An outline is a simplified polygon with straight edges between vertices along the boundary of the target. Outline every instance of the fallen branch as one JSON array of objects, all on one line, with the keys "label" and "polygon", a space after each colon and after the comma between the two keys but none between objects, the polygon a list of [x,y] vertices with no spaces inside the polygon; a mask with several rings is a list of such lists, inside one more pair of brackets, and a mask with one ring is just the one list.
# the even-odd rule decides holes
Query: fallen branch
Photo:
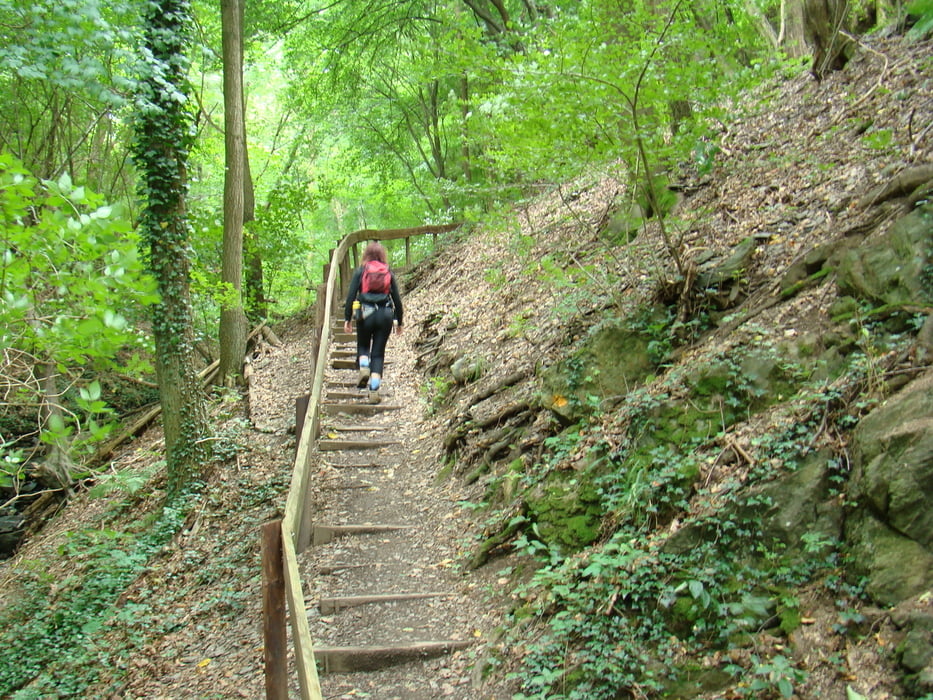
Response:
[{"label": "fallen branch", "polygon": [[[162,412],[161,404],[157,404],[116,436],[98,448],[94,455],[89,461],[87,466],[92,467],[99,465],[113,454],[116,448],[128,440],[142,433]],[[198,376],[204,386],[211,385],[221,362],[217,360],[198,372]],[[262,332],[263,324],[250,331],[248,340],[253,338],[257,334]]]}]

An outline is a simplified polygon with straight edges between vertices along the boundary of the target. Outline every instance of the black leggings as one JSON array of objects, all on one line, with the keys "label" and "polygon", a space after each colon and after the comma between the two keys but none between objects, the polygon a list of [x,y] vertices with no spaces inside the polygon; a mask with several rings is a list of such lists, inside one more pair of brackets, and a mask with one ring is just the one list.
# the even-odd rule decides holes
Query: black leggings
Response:
[{"label": "black leggings", "polygon": [[370,369],[372,373],[382,376],[383,370],[386,345],[393,328],[394,311],[391,306],[380,306],[367,318],[357,322],[357,356],[368,356],[370,360]]}]

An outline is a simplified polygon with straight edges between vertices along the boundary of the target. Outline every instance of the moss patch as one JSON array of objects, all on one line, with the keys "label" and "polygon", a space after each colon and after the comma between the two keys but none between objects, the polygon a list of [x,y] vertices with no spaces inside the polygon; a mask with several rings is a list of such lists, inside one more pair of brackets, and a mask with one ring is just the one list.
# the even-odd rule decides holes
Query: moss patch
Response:
[{"label": "moss patch", "polygon": [[573,471],[551,472],[542,485],[528,496],[527,503],[530,518],[536,523],[538,536],[549,545],[556,545],[565,550],[576,551],[594,542],[598,537],[601,520],[604,515],[598,491],[590,476]]}]

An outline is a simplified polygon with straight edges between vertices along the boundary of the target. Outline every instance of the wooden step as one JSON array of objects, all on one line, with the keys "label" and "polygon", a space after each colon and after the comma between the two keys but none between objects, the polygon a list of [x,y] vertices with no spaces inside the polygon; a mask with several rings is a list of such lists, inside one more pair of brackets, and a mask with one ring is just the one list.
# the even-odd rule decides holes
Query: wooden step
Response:
[{"label": "wooden step", "polygon": [[332,425],[327,427],[327,431],[346,432],[377,432],[389,430],[389,426],[375,425]]},{"label": "wooden step", "polygon": [[371,461],[362,461],[364,462],[346,463],[342,463],[344,464],[327,462],[324,464],[328,467],[338,469],[365,469],[378,468],[376,469],[386,468],[388,465]]},{"label": "wooden step", "polygon": [[356,388],[357,386],[358,378],[346,378],[344,379],[328,379],[325,386],[328,390],[347,388]]},{"label": "wooden step", "polygon": [[315,648],[314,654],[322,673],[345,673],[363,671],[373,671],[416,660],[437,657],[468,647],[473,643],[467,640],[443,640],[441,641],[425,641],[386,646],[322,647]]},{"label": "wooden step", "polygon": [[324,575],[329,575],[340,574],[360,569],[368,570],[397,567],[403,570],[405,574],[409,573],[411,568],[412,564],[408,562],[398,560],[389,562],[369,562],[357,564],[358,563],[336,563],[332,565],[322,566],[315,569],[315,574]]},{"label": "wooden step", "polygon": [[353,415],[374,415],[381,412],[400,410],[403,406],[382,403],[380,404],[356,403],[322,403],[320,407],[322,414],[333,416],[342,413]]},{"label": "wooden step", "polygon": [[315,524],[312,529],[312,545],[318,545],[327,544],[337,537],[387,533],[413,529],[413,526],[403,525],[370,524],[360,525],[323,525]]},{"label": "wooden step", "polygon": [[396,445],[401,444],[400,441],[374,440],[346,440],[322,439],[318,441],[318,449],[321,451],[343,451],[364,450],[379,449]]},{"label": "wooden step", "polygon": [[449,596],[449,593],[434,592],[432,593],[415,593],[381,594],[349,596],[323,598],[319,601],[318,608],[322,615],[334,614],[341,610],[371,604],[381,604],[395,602],[403,602],[430,599]]},{"label": "wooden step", "polygon": [[[331,363],[331,367],[334,369],[357,369],[355,357],[352,359],[348,359],[332,358]],[[389,360],[385,360],[383,365],[389,366],[393,363]]]},{"label": "wooden step", "polygon": [[357,391],[329,391],[326,393],[327,398],[337,399],[352,400],[357,399],[361,400],[368,399],[368,392],[360,389],[355,390]]},{"label": "wooden step", "polygon": [[374,487],[373,483],[363,482],[349,484],[335,485],[331,485],[325,482],[321,488],[325,491],[349,491],[361,489],[373,489]]}]

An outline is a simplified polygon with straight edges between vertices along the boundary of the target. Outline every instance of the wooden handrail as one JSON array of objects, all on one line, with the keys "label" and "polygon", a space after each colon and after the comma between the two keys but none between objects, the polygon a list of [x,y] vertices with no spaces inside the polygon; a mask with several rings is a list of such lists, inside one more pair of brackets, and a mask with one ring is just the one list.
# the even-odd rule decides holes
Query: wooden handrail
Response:
[{"label": "wooden handrail", "polygon": [[[327,270],[327,278],[323,287],[324,298],[318,297],[318,345],[310,394],[296,451],[296,455],[281,528],[282,566],[286,600],[291,619],[294,654],[302,700],[322,700],[297,558],[310,536],[311,520],[308,516],[309,490],[312,463],[319,431],[319,413],[325,368],[332,331],[332,317],[342,285],[338,284],[341,269],[346,270],[347,255],[353,246],[364,240],[397,240],[417,235],[447,233],[461,227],[460,223],[447,225],[378,230],[363,229],[350,234],[343,238],[333,252]],[[267,677],[267,698],[280,697],[274,693],[288,690],[269,691],[276,683]]]}]

